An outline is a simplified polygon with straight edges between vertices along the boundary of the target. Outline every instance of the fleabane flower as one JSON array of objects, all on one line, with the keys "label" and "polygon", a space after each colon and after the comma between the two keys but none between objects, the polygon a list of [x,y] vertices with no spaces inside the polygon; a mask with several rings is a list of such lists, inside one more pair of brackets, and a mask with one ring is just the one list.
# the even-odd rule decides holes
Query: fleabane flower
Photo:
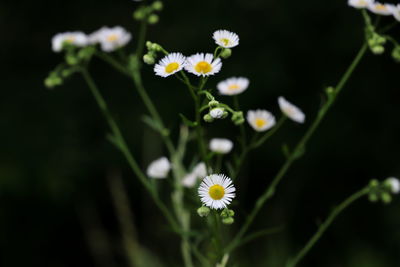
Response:
[{"label": "fleabane flower", "polygon": [[186,63],[186,57],[184,56],[180,53],[170,53],[159,61],[154,67],[154,72],[159,76],[163,77],[167,77],[176,73],[177,72],[181,71],[184,67]]},{"label": "fleabane flower", "polygon": [[167,177],[169,172],[171,168],[171,165],[169,161],[166,157],[162,157],[154,161],[148,166],[147,171],[147,175],[151,178],[162,179]]},{"label": "fleabane flower", "polygon": [[232,180],[224,175],[220,174],[213,174],[204,178],[198,189],[198,193],[203,204],[213,209],[222,209],[227,207],[231,202],[235,196],[235,192],[236,190],[233,184],[232,185]]},{"label": "fleabane flower", "polygon": [[400,22],[400,4],[396,5],[398,6],[390,5],[386,8],[388,8],[390,12],[396,20]]},{"label": "fleabane flower", "polygon": [[265,131],[273,127],[276,123],[275,117],[269,112],[265,110],[261,110],[260,109],[256,110],[248,110],[246,118],[251,127],[255,130],[259,132]]},{"label": "fleabane flower", "polygon": [[190,188],[194,187],[196,183],[199,178],[203,179],[207,174],[207,171],[206,166],[204,162],[200,162],[193,168],[192,172],[191,172],[184,176],[183,180],[182,178],[182,183],[184,187]]},{"label": "fleabane flower", "polygon": [[187,58],[187,62],[185,66],[185,70],[189,72],[198,76],[208,76],[213,75],[219,72],[222,66],[222,61],[218,58],[214,59],[213,54],[207,53],[208,54],[201,53],[197,53]]},{"label": "fleabane flower", "polygon": [[102,50],[106,52],[111,52],[116,50],[126,45],[130,41],[132,37],[130,33],[126,31],[122,26],[116,26],[111,28],[107,27],[103,27],[97,31],[91,34],[89,38],[92,44],[96,44],[99,43]]},{"label": "fleabane flower", "polygon": [[281,110],[285,115],[294,121],[300,123],[304,123],[305,119],[305,115],[299,108],[292,104],[283,97],[282,96],[278,98],[278,103]]},{"label": "fleabane flower", "polygon": [[349,5],[355,8],[359,9],[366,8],[371,4],[373,3],[373,0],[348,0],[348,5]]},{"label": "fleabane flower", "polygon": [[389,4],[383,4],[379,2],[372,2],[368,4],[368,8],[371,12],[379,15],[383,15],[387,16],[388,15],[392,15],[390,9],[391,7],[395,7],[393,5]]},{"label": "fleabane flower", "polygon": [[223,108],[213,108],[209,113],[211,117],[215,119],[219,119],[223,117],[224,113],[225,112]]},{"label": "fleabane flower", "polygon": [[241,93],[247,89],[249,85],[249,81],[247,78],[241,77],[232,77],[220,82],[217,84],[217,88],[220,94],[223,95],[236,95]]},{"label": "fleabane flower", "polygon": [[79,47],[83,47],[87,45],[88,43],[88,39],[85,33],[78,31],[74,32],[71,32],[59,33],[52,37],[52,49],[54,52],[58,52],[62,51],[64,43],[65,44],[70,44]]},{"label": "fleabane flower", "polygon": [[214,138],[210,140],[209,145],[209,149],[214,152],[220,154],[225,154],[229,153],[232,149],[233,147],[233,143],[231,140],[223,138]]},{"label": "fleabane flower", "polygon": [[239,43],[239,38],[237,34],[226,30],[218,30],[213,33],[213,38],[215,41],[215,43],[222,47],[227,48],[232,48],[238,45]]},{"label": "fleabane flower", "polygon": [[391,191],[393,194],[397,194],[400,193],[400,182],[397,178],[393,177],[388,177],[390,178],[386,179],[386,183],[390,186],[391,190]]}]

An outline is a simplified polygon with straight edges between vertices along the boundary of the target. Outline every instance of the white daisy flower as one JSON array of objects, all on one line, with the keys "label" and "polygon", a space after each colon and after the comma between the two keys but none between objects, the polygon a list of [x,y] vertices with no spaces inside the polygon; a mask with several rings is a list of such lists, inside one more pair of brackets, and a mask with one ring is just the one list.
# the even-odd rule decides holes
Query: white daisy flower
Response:
[{"label": "white daisy flower", "polygon": [[66,43],[80,47],[84,47],[88,44],[88,40],[87,36],[83,32],[78,31],[74,32],[71,32],[59,33],[52,37],[52,49],[54,52],[58,52],[62,51],[64,43],[65,44]]},{"label": "white daisy flower", "polygon": [[200,162],[193,168],[192,172],[184,176],[183,180],[182,178],[182,183],[184,187],[190,188],[194,187],[198,179],[199,178],[203,179],[207,174],[206,166],[204,162]]},{"label": "white daisy flower", "polygon": [[261,110],[259,109],[257,110],[250,110],[247,112],[247,116],[246,118],[251,127],[255,130],[259,132],[265,131],[273,127],[276,123],[275,117],[269,112],[265,110]]},{"label": "white daisy flower", "polygon": [[210,140],[209,145],[209,149],[214,152],[220,154],[225,154],[229,153],[232,149],[233,147],[233,143],[231,140],[222,138],[214,138]]},{"label": "white daisy flower", "polygon": [[283,97],[282,96],[278,98],[278,103],[281,110],[285,115],[294,121],[300,123],[304,123],[305,119],[305,115],[299,108],[292,104]]},{"label": "white daisy flower", "polygon": [[184,67],[186,63],[186,57],[184,56],[180,53],[170,53],[159,61],[154,67],[154,72],[159,76],[163,77],[167,77],[176,73],[177,72],[181,71]]},{"label": "white daisy flower", "polygon": [[167,177],[169,172],[171,168],[171,165],[169,161],[166,157],[162,157],[154,161],[148,166],[147,171],[147,175],[151,178],[161,179]]},{"label": "white daisy flower", "polygon": [[396,194],[400,193],[400,181],[396,178],[395,177],[391,177],[387,179],[386,182],[390,185],[392,193],[395,194]]},{"label": "white daisy flower", "polygon": [[224,175],[220,174],[213,174],[204,178],[204,179],[200,185],[198,191],[200,197],[203,204],[213,209],[222,209],[227,207],[231,202],[235,196],[235,192],[236,190],[233,184],[232,185],[232,180]]},{"label": "white daisy flower", "polygon": [[214,59],[213,54],[207,53],[208,54],[201,53],[197,53],[187,58],[187,63],[185,66],[186,71],[187,71],[198,76],[206,76],[213,75],[219,72],[222,66],[222,61],[218,58]]},{"label": "white daisy flower", "polygon": [[185,175],[182,180],[182,185],[187,188],[193,188],[195,186],[197,179],[196,175],[192,174],[194,173],[190,173],[186,175]]},{"label": "white daisy flower", "polygon": [[224,109],[220,108],[213,108],[209,113],[211,117],[215,119],[219,119],[223,117],[222,116],[224,115]]},{"label": "white daisy flower", "polygon": [[373,2],[368,5],[368,9],[373,13],[380,15],[386,15],[384,16],[391,15],[392,15],[390,9],[391,7],[395,7],[393,5],[389,4],[383,4],[379,2]]},{"label": "white daisy flower", "polygon": [[249,81],[247,78],[241,77],[232,77],[220,82],[217,84],[217,88],[220,94],[223,95],[236,95],[241,93],[247,89],[249,85]]},{"label": "white daisy flower", "polygon": [[349,5],[355,8],[359,9],[366,8],[371,4],[373,3],[373,0],[348,0],[348,5]]},{"label": "white daisy flower", "polygon": [[390,5],[389,4],[388,8],[391,13],[396,20],[400,22],[400,4],[396,5],[398,6]]},{"label": "white daisy flower", "polygon": [[91,34],[89,39],[93,45],[99,43],[102,50],[106,52],[111,52],[116,50],[126,45],[130,41],[132,37],[130,33],[126,31],[122,26],[116,26],[111,28],[107,27],[103,27],[97,31]]},{"label": "white daisy flower", "polygon": [[237,34],[226,30],[218,30],[213,33],[213,38],[218,45],[225,48],[232,48],[238,45],[239,43],[239,38]]}]

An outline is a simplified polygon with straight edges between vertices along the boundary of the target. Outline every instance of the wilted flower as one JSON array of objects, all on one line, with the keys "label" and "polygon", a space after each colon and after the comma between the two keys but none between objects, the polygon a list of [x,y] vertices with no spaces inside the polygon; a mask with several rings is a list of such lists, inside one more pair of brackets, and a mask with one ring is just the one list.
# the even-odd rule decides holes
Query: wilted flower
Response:
[{"label": "wilted flower", "polygon": [[221,154],[225,154],[229,153],[232,150],[233,146],[233,142],[228,139],[220,138],[214,138],[210,140],[209,147],[211,151]]},{"label": "wilted flower", "polygon": [[276,123],[275,118],[271,113],[265,110],[261,110],[260,109],[256,110],[249,110],[247,113],[247,120],[251,127],[255,130],[260,132],[265,131],[273,127]]},{"label": "wilted flower", "polygon": [[87,36],[83,32],[77,31],[75,32],[71,32],[59,33],[55,35],[52,39],[52,49],[54,52],[58,52],[62,51],[63,47],[64,44],[68,44],[73,45],[79,47],[83,47],[87,45],[88,44],[88,40]]},{"label": "wilted flower", "polygon": [[305,119],[305,115],[299,108],[292,104],[283,97],[282,96],[278,98],[278,100],[279,106],[282,112],[288,117],[294,121],[300,123],[304,123]]},{"label": "wilted flower", "polygon": [[236,95],[241,93],[247,89],[249,85],[249,81],[247,78],[241,77],[232,77],[218,83],[217,86],[218,90],[221,95]]},{"label": "wilted flower", "polygon": [[237,34],[226,30],[218,30],[213,33],[213,38],[218,45],[225,48],[231,48],[237,46],[239,43],[239,38]]},{"label": "wilted flower", "polygon": [[151,178],[155,178],[159,179],[166,178],[171,168],[171,165],[169,161],[166,157],[162,157],[154,161],[148,166],[147,171],[147,175]]},{"label": "wilted flower", "polygon": [[186,63],[186,58],[180,53],[170,53],[170,54],[161,59],[154,67],[154,72],[159,76],[163,77],[167,77],[176,73],[177,72],[181,71],[184,67]]},{"label": "wilted flower", "polygon": [[201,53],[197,53],[187,58],[187,63],[185,66],[186,71],[187,71],[198,76],[208,76],[213,75],[219,72],[222,66],[222,62],[219,58],[215,59],[214,60],[213,54],[207,53],[208,54]]},{"label": "wilted flower", "polygon": [[213,209],[222,209],[227,207],[235,196],[235,192],[236,190],[233,184],[232,185],[232,180],[224,175],[220,174],[213,174],[204,178],[204,179],[200,185],[198,191],[200,197],[203,204]]}]

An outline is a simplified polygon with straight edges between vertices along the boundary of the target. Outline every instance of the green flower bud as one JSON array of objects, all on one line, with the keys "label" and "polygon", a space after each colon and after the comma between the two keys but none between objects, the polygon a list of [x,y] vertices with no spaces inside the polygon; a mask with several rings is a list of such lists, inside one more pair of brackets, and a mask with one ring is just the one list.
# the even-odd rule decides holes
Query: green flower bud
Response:
[{"label": "green flower bud", "polygon": [[232,54],[232,50],[228,48],[223,48],[222,52],[221,52],[220,56],[225,59],[230,57]]},{"label": "green flower bud", "polygon": [[381,194],[381,200],[384,202],[382,203],[389,204],[392,200],[392,198],[390,194],[386,192],[385,192]]},{"label": "green flower bud", "polygon": [[392,51],[392,55],[391,53],[393,59],[397,62],[400,62],[400,46],[396,46]]},{"label": "green flower bud", "polygon": [[200,217],[207,217],[209,215],[210,211],[210,209],[208,207],[204,206],[203,206],[199,208],[198,207],[197,212]]},{"label": "green flower bud", "polygon": [[209,107],[212,108],[218,107],[220,103],[219,102],[215,100],[211,100],[208,104]]},{"label": "green flower bud", "polygon": [[61,76],[64,78],[68,77],[74,73],[75,71],[76,70],[69,69],[65,69],[61,71]]},{"label": "green flower bud", "polygon": [[159,16],[155,14],[153,14],[149,16],[148,19],[148,23],[151,24],[156,24],[159,20]]},{"label": "green flower bud", "polygon": [[62,84],[63,82],[63,81],[60,77],[55,74],[50,74],[49,77],[46,78],[44,82],[44,84],[47,88],[51,89],[57,86]]},{"label": "green flower bud", "polygon": [[368,196],[369,201],[373,202],[377,202],[379,199],[377,195],[378,194],[372,193],[371,192]]},{"label": "green flower bud", "polygon": [[370,181],[369,186],[371,189],[376,188],[379,186],[379,181],[375,179],[374,179]]},{"label": "green flower bud", "polygon": [[226,217],[228,218],[223,218],[222,221],[223,224],[230,225],[234,223],[234,218],[230,217]]},{"label": "green flower bud", "polygon": [[203,121],[210,123],[214,121],[214,119],[210,114],[206,114],[207,115],[204,115],[203,119],[205,120]]},{"label": "green flower bud", "polygon": [[152,50],[152,47],[153,43],[149,41],[146,41],[146,46],[148,50]]},{"label": "green flower bud", "polygon": [[370,48],[373,54],[378,55],[383,54],[385,50],[386,49],[382,46],[380,45],[376,45],[372,47],[370,47]]},{"label": "green flower bud", "polygon": [[245,122],[244,118],[243,113],[242,111],[237,111],[232,114],[232,118],[231,118],[233,122],[235,125],[239,125]]},{"label": "green flower bud", "polygon": [[152,43],[151,48],[151,50],[153,50],[157,52],[161,52],[162,51],[162,47],[158,44],[156,43]]},{"label": "green flower bud", "polygon": [[150,54],[146,54],[143,56],[143,60],[146,64],[151,65],[152,65],[156,62],[155,61],[154,57]]},{"label": "green flower bud", "polygon": [[232,210],[225,208],[227,209],[224,209],[221,213],[221,217],[224,218],[233,217],[235,214],[236,213]]},{"label": "green flower bud", "polygon": [[147,15],[144,9],[142,8],[137,9],[133,14],[133,17],[134,19],[139,21],[143,20],[146,16]]},{"label": "green flower bud", "polygon": [[71,54],[67,54],[65,57],[65,59],[68,65],[74,66],[72,65],[77,65],[79,62],[78,58],[75,55]]},{"label": "green flower bud", "polygon": [[163,8],[163,3],[160,1],[156,1],[152,4],[152,8],[157,11],[161,11]]}]

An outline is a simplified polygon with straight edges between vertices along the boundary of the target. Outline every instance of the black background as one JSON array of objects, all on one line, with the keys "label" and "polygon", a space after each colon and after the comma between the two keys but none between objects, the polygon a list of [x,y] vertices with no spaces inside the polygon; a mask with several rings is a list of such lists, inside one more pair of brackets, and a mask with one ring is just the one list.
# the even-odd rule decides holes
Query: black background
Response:
[{"label": "black background", "polygon": [[[57,32],[80,30],[89,33],[104,25],[121,25],[133,33],[133,42],[139,29],[130,16],[139,3],[130,1],[81,1],[0,1],[0,60],[1,64],[0,117],[0,266],[95,266],[85,238],[84,214],[94,212],[107,233],[114,249],[111,253],[119,266],[126,266],[121,250],[120,235],[107,184],[107,174],[114,169],[120,170],[129,194],[141,243],[161,259],[165,266],[180,266],[178,239],[163,227],[163,219],[128,167],[124,159],[105,138],[108,128],[81,77],[76,75],[65,85],[50,91],[43,86],[43,80],[49,71],[62,60],[62,56],[51,51],[50,39]],[[357,10],[348,7],[346,1],[275,1],[269,0],[233,1],[212,0],[198,1],[166,1],[160,23],[150,28],[148,39],[160,43],[169,51],[179,51],[187,55],[198,52],[211,52],[215,48],[210,34],[217,29],[228,29],[240,34],[240,45],[233,50],[233,56],[224,63],[221,73],[210,81],[209,86],[215,86],[218,81],[231,76],[247,76],[251,81],[251,87],[240,96],[243,109],[265,108],[279,115],[276,99],[281,94],[303,109],[307,116],[306,126],[288,122],[280,133],[250,156],[241,181],[237,185],[243,209],[238,211],[237,222],[232,228],[236,228],[284,161],[280,148],[283,143],[293,146],[304,132],[321,104],[323,87],[335,85],[363,43],[363,19]],[[261,212],[253,229],[284,225],[284,231],[243,246],[234,260],[241,266],[279,266],[307,240],[334,205],[375,178],[381,179],[400,175],[399,156],[399,65],[392,60],[389,52],[381,56],[367,55],[309,144],[305,156],[292,167],[279,187],[276,196]],[[400,226],[399,200],[395,199],[391,205],[371,204],[364,198],[342,214],[304,261],[301,266],[400,266]],[[165,152],[157,135],[144,126],[139,116],[146,112],[130,81],[99,61],[94,61],[92,72],[142,167]],[[178,113],[192,114],[192,106],[189,94],[177,80],[155,77],[150,66],[143,68],[145,85],[169,127],[177,127],[179,123]],[[232,136],[238,130],[226,120],[208,126],[208,136]],[[394,18],[382,18],[381,25],[391,24]],[[230,104],[230,97],[220,98]],[[390,33],[398,36],[398,28]]]}]

